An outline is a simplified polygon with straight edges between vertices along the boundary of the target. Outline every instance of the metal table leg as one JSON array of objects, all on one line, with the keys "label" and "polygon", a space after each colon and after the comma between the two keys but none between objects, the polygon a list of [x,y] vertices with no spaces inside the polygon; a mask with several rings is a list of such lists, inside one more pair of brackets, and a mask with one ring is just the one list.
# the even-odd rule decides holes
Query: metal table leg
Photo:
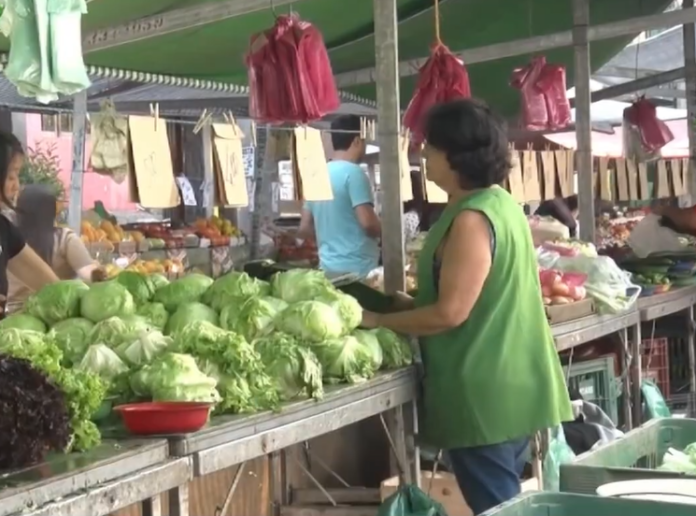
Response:
[{"label": "metal table leg", "polygon": [[189,516],[189,484],[185,484],[174,489],[169,490],[168,494],[169,510],[169,516]]},{"label": "metal table leg", "polygon": [[633,426],[638,428],[642,423],[641,396],[642,365],[641,354],[641,345],[642,339],[640,322],[632,327],[630,333],[631,337],[630,342],[630,352],[632,356],[630,373],[631,381],[631,396],[633,419]]}]

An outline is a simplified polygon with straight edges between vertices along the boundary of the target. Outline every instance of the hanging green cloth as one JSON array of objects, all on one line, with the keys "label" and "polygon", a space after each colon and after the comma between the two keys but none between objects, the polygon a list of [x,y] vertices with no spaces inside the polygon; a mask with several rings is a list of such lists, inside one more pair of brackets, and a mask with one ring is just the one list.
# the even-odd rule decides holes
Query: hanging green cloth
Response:
[{"label": "hanging green cloth", "polygon": [[50,47],[50,64],[52,72],[52,79],[56,89],[63,95],[70,96],[89,87],[91,83],[87,74],[82,53],[82,40],[81,25],[82,15],[87,13],[87,5],[85,0],[35,0],[36,4],[45,3],[49,21]]}]

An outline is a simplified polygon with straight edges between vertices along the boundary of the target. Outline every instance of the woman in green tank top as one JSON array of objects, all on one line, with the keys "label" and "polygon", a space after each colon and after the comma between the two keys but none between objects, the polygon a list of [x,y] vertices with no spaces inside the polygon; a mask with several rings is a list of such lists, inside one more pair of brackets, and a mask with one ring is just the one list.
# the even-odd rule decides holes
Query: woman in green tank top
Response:
[{"label": "woman in green tank top", "polygon": [[530,436],[539,431],[573,419],[570,402],[561,367],[543,305],[531,233],[524,212],[507,191],[500,187],[511,170],[505,124],[482,103],[474,100],[458,100],[433,107],[425,123],[426,146],[424,150],[427,177],[448,193],[450,200],[439,220],[430,229],[418,261],[418,294],[415,300],[401,293],[398,297],[401,312],[383,315],[364,312],[363,325],[367,327],[385,326],[395,331],[420,337],[424,369],[423,396],[420,410],[422,442],[447,450],[452,469],[469,505],[477,515],[519,494],[519,478]]}]

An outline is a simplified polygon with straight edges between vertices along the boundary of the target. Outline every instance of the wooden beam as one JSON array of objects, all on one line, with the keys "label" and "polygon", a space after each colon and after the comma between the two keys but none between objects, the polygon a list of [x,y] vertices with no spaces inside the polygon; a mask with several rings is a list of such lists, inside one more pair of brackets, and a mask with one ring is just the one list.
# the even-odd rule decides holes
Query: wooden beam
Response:
[{"label": "wooden beam", "polygon": [[271,3],[257,0],[229,0],[225,1],[211,2],[201,5],[182,8],[159,14],[141,18],[116,26],[90,32],[83,37],[83,54],[116,47],[127,44],[201,26],[267,9],[271,6],[277,8],[297,2],[297,0],[275,0]]},{"label": "wooden beam", "polygon": [[[684,67],[675,69],[630,81],[592,92],[591,96],[592,102],[616,98],[643,90],[654,88],[660,85],[678,81],[684,78],[685,71]],[[574,99],[570,101],[573,103]]]},{"label": "wooden beam", "polygon": [[[567,30],[562,32],[495,44],[468,50],[461,50],[456,53],[466,64],[470,64],[529,54],[535,54],[556,48],[572,46],[573,42],[573,30]],[[588,40],[592,42],[623,36],[638,34],[647,30],[690,23],[696,23],[696,8],[688,8],[652,15],[639,17],[621,21],[603,24],[588,28]],[[374,83],[376,75],[375,67],[338,74],[336,78],[337,85],[342,88],[364,84]],[[399,76],[404,77],[415,75],[428,58],[424,57],[399,63]]]},{"label": "wooden beam", "polygon": [[[327,488],[326,490],[338,505],[363,505],[367,504],[378,505],[381,503],[380,491],[378,488],[350,487],[348,488]],[[291,490],[291,500],[293,505],[330,505],[330,502],[321,490],[313,488],[300,488]]]}]

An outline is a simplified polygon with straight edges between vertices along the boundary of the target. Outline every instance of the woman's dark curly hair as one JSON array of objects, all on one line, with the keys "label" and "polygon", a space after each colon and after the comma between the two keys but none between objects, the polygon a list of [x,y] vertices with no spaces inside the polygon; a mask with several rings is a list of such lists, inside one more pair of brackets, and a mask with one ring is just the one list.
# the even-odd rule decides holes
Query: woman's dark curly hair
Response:
[{"label": "woman's dark curly hair", "polygon": [[481,101],[472,99],[461,99],[440,104],[433,107],[426,116],[424,131],[426,142],[432,147],[444,153],[451,169],[457,173],[460,186],[465,189],[486,188],[503,182],[508,175],[511,167],[510,162],[506,125],[502,118],[489,109],[487,105]]}]

